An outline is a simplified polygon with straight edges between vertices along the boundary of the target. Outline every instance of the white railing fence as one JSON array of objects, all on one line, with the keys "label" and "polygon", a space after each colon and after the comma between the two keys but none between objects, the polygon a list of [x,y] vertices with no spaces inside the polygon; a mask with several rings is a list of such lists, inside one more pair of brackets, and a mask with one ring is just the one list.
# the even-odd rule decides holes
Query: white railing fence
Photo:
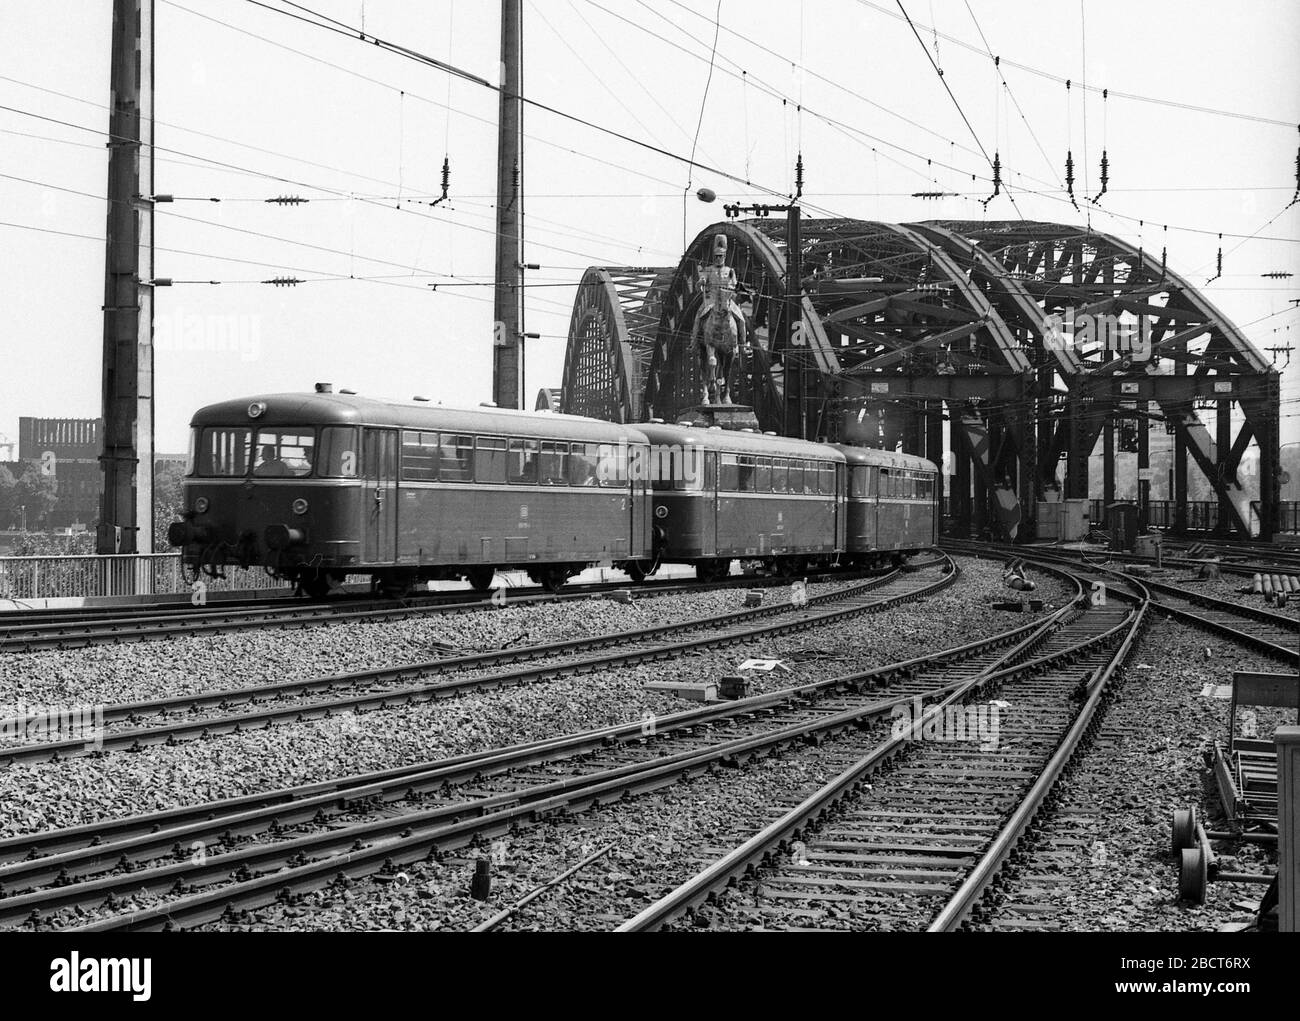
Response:
[{"label": "white railing fence", "polygon": [[[183,569],[179,553],[154,554],[0,557],[0,600],[17,600],[104,596],[181,594],[191,592],[192,576]],[[286,583],[272,579],[260,566],[245,570],[227,566],[225,579],[202,578],[209,591],[232,591],[288,587]]]}]

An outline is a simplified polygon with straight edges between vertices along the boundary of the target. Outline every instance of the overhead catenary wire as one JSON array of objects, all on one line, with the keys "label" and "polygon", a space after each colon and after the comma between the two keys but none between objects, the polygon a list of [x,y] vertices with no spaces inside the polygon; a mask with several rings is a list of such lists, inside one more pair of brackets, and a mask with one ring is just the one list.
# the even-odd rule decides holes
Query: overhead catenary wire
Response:
[{"label": "overhead catenary wire", "polygon": [[721,20],[722,0],[717,0],[715,12],[715,27],[710,56],[708,71],[701,97],[700,108],[695,131],[693,136],[686,183],[683,194],[682,229],[682,240],[683,248],[687,247],[687,213],[689,201],[689,193],[693,183],[693,172],[700,133],[702,129],[706,107],[714,70]]},{"label": "overhead catenary wire", "polygon": [[[1292,129],[1296,127],[1295,121],[1202,106],[1164,98],[1143,95],[1111,88],[1109,93],[1114,97],[1130,101],[1147,103],[1209,115],[1219,116]],[[1003,65],[1061,84],[1067,79],[1052,72],[1009,59],[1003,56]],[[991,58],[994,54],[986,48],[982,50],[977,46],[947,33],[936,33],[946,41],[962,48]],[[900,20],[908,20],[895,11],[871,0],[855,0],[859,5],[872,9],[886,16]],[[1099,92],[1098,86],[1087,86],[1090,91]],[[929,30],[930,26],[920,25],[921,28]]]},{"label": "overhead catenary wire", "polygon": [[[1000,190],[1002,182],[1000,159],[990,158],[987,151],[954,93],[944,77],[942,70],[934,60],[902,3],[902,0],[896,0],[898,7],[932,66],[945,90],[990,167],[993,174],[994,196],[990,196],[990,201]],[[1008,188],[1007,195],[1019,219],[1025,219]]]}]

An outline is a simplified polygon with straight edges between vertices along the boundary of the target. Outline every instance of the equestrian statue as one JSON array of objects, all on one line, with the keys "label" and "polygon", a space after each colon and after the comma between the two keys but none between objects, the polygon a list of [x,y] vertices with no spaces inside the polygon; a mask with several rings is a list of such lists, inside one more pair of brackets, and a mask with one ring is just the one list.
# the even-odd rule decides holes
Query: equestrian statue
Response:
[{"label": "equestrian statue", "polygon": [[724,234],[714,235],[710,264],[697,271],[703,302],[692,329],[692,341],[698,354],[702,380],[701,397],[703,404],[730,405],[729,376],[737,348],[748,338],[744,315],[734,299],[739,286],[734,269],[725,265],[728,243]]}]

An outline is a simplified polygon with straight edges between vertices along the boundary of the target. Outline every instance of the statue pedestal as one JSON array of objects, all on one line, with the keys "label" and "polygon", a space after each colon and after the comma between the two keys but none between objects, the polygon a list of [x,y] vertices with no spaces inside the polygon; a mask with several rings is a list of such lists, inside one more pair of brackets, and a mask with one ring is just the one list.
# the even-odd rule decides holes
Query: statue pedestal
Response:
[{"label": "statue pedestal", "polygon": [[715,405],[701,405],[691,409],[677,418],[679,422],[702,428],[718,426],[723,429],[739,431],[746,429],[761,432],[760,425],[752,408],[748,406],[729,404],[717,404]]}]

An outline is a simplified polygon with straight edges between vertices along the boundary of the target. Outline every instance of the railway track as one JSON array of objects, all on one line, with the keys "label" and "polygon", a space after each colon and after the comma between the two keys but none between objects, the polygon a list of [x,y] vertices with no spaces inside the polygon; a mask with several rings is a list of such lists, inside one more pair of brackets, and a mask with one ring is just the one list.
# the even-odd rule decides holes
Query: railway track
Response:
[{"label": "railway track", "polygon": [[[1300,620],[1253,606],[1232,602],[1145,577],[1140,578],[1121,568],[1090,564],[1088,568],[1107,578],[1120,578],[1141,583],[1152,593],[1155,604],[1162,613],[1245,644],[1257,650],[1293,663],[1300,663]],[[1068,566],[1085,564],[1079,557],[1058,552],[996,544],[958,542],[945,543],[952,549],[972,553],[992,553],[998,557],[1015,556],[1032,563],[1049,563]]]},{"label": "railway track", "polygon": [[[436,700],[469,692],[537,682],[562,676],[675,657],[688,652],[819,626],[922,598],[949,586],[961,573],[946,556],[926,564],[926,569],[942,565],[947,571],[932,577],[928,571],[894,572],[809,598],[799,607],[788,601],[678,623],[571,639],[559,642],[447,657],[422,663],[364,670],[306,680],[289,681],[97,707],[96,728],[89,741],[86,734],[0,745],[0,764],[50,759],[179,742],[327,716],[337,712],[383,709],[406,703]],[[31,735],[53,724],[37,713],[0,721],[0,733]],[[902,590],[879,599],[873,595],[876,589],[901,581]],[[151,716],[161,720],[153,725],[135,725]],[[469,672],[502,667],[486,674]]]},{"label": "railway track", "polygon": [[[306,602],[285,597],[253,600],[249,606],[227,599],[200,609],[189,606],[151,606],[129,611],[121,607],[82,608],[66,611],[6,611],[0,614],[0,652],[28,652],[44,649],[72,649],[107,644],[165,640],[185,636],[227,633],[252,628],[301,627],[324,623],[397,620],[430,614],[476,610],[492,605],[492,596],[470,590],[409,597],[401,602],[349,596],[326,602]],[[669,595],[733,588],[764,587],[789,583],[789,579],[761,576],[734,576],[715,582],[648,580],[634,587],[638,597]],[[566,600],[576,600],[632,587],[631,581],[567,586],[557,594],[533,586],[503,589],[512,604],[550,603]],[[859,571],[824,571],[808,574],[809,581],[861,577]]]},{"label": "railway track", "polygon": [[125,907],[142,889],[166,902],[92,923],[89,928],[157,928],[213,921],[233,909],[257,906],[326,884],[340,875],[360,876],[509,831],[511,827],[667,785],[710,768],[867,725],[914,698],[933,698],[965,686],[969,677],[1028,669],[1009,665],[1030,656],[1072,609],[1065,609],[981,641],[884,667],[663,717],[647,732],[643,722],[284,791],[0,841],[0,924],[39,924],[53,912]]},{"label": "railway track", "polygon": [[[712,901],[730,925],[775,928],[955,929],[981,911],[980,903],[1094,726],[1110,684],[1147,619],[1148,598],[1139,586],[1135,595],[1117,593],[1127,604],[1090,605],[1049,637],[1043,650],[1033,662],[971,678],[919,717],[919,732],[906,728],[857,757],[828,784],[619,927],[619,932],[664,929]],[[942,728],[974,700],[1000,695],[1007,707],[995,741],[924,739],[927,725]]]}]

